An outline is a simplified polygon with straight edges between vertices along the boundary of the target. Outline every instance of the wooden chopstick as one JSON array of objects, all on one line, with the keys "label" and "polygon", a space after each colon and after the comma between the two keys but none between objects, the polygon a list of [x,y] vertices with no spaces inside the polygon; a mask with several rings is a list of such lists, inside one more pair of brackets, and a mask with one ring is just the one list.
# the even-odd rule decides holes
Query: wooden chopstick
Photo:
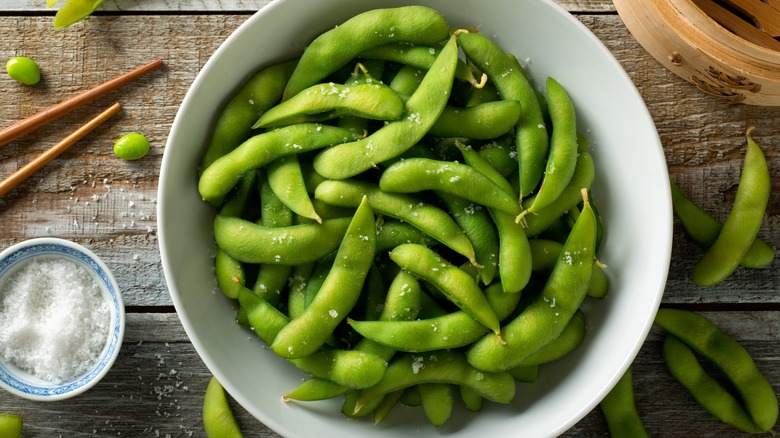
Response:
[{"label": "wooden chopstick", "polygon": [[151,62],[112,79],[73,97],[45,109],[29,117],[0,130],[0,147],[19,137],[35,130],[47,123],[91,101],[96,99],[121,86],[163,65],[162,59],[156,59]]},{"label": "wooden chopstick", "polygon": [[121,108],[120,103],[114,103],[113,105],[85,124],[58,143],[39,155],[34,159],[7,178],[0,183],[0,198],[13,189],[42,167],[66,150],[80,139],[117,113]]}]

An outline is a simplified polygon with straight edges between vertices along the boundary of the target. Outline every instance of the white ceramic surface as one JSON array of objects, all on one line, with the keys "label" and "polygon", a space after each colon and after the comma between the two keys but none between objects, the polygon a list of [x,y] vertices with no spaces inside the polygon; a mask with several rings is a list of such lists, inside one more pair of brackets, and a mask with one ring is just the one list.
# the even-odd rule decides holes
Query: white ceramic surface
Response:
[{"label": "white ceramic surface", "polygon": [[118,284],[109,269],[95,253],[79,244],[66,240],[55,238],[35,238],[18,243],[0,252],[0,286],[15,269],[35,257],[62,257],[77,263],[87,270],[92,275],[99,285],[104,298],[109,305],[111,321],[105,345],[96,364],[89,370],[72,381],[59,384],[51,384],[31,374],[0,358],[0,387],[14,394],[27,399],[42,401],[59,401],[81,394],[99,382],[112,366],[121,348],[125,326],[125,315],[123,302]]},{"label": "white ceramic surface", "polygon": [[[630,364],[645,339],[662,296],[670,259],[672,215],[666,160],[653,122],[636,88],[608,50],[574,17],[549,0],[448,0],[392,1],[330,0],[324,1],[276,0],[249,19],[225,41],[200,72],[186,96],[174,122],[163,159],[158,201],[159,240],[166,280],[181,321],[200,356],[233,397],[260,421],[284,436],[352,437],[407,436],[555,436],[564,432],[592,410]],[[377,427],[369,420],[350,420],[339,414],[340,400],[304,404],[284,403],[280,396],[299,384],[305,375],[274,355],[258,338],[234,322],[235,308],[217,289],[213,274],[214,245],[211,228],[214,211],[200,199],[197,189],[197,168],[210,127],[224,101],[259,67],[297,55],[314,36],[368,8],[397,6],[414,3],[439,9],[453,26],[480,26],[481,32],[496,39],[501,46],[525,62],[536,83],[544,83],[545,76],[553,76],[568,89],[577,108],[579,127],[591,141],[598,174],[592,191],[607,229],[600,257],[609,267],[610,293],[603,301],[588,300],[584,306],[588,322],[587,338],[575,354],[544,368],[538,383],[519,385],[515,402],[509,405],[487,404],[481,413],[459,412],[438,430],[429,425],[418,409],[401,407]]]}]

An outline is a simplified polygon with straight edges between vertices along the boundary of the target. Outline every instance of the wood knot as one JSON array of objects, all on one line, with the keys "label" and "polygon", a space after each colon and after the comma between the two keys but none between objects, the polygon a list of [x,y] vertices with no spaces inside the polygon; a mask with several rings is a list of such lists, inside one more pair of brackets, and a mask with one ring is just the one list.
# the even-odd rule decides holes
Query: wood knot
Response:
[{"label": "wood knot", "polygon": [[679,52],[675,51],[673,51],[669,54],[668,59],[672,65],[678,66],[682,65],[682,56]]}]

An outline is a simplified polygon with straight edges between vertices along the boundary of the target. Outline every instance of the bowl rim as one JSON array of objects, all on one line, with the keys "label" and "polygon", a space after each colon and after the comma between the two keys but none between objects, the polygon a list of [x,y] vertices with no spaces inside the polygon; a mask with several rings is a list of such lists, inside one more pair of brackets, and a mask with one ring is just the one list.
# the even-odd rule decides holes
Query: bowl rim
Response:
[{"label": "bowl rim", "polygon": [[[103,297],[109,304],[111,322],[104,346],[99,356],[99,360],[86,372],[69,382],[58,384],[47,384],[31,382],[20,379],[8,365],[4,359],[0,357],[0,387],[13,394],[26,399],[38,401],[56,401],[71,398],[86,391],[99,382],[112,367],[118,356],[122,346],[126,322],[124,303],[119,285],[110,269],[96,253],[82,245],[69,240],[53,237],[41,237],[25,240],[14,244],[0,252],[0,280],[14,266],[37,257],[64,257],[84,267],[98,282]],[[4,265],[11,257],[19,257],[10,261],[4,269]]]}]

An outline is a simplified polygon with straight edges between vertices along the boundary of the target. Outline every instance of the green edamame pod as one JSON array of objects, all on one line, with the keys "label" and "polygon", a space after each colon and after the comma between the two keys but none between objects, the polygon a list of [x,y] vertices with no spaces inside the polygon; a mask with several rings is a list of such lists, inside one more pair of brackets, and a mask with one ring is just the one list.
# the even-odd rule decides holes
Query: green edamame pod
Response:
[{"label": "green edamame pod", "polygon": [[410,195],[384,192],[375,184],[349,179],[351,180],[331,180],[321,183],[315,191],[315,198],[334,205],[349,207],[356,207],[363,196],[367,196],[371,208],[377,212],[407,222],[458,253],[468,258],[469,262],[476,263],[474,251],[472,244],[451,216],[441,209]]},{"label": "green edamame pod", "polygon": [[313,159],[314,168],[323,176],[333,179],[345,179],[356,175],[402,153],[420,141],[429,130],[444,109],[451,91],[455,68],[458,58],[458,50],[455,38],[452,36],[412,96],[407,101],[404,115],[400,120],[389,122],[367,137],[354,141],[333,146],[317,154]]},{"label": "green edamame pod", "polygon": [[467,357],[472,366],[489,371],[505,370],[521,363],[531,355],[558,338],[580,306],[586,295],[595,256],[596,220],[587,198],[587,192],[584,188],[581,195],[583,199],[583,209],[566,242],[563,250],[539,297],[514,319],[502,328],[505,344],[499,342],[491,336],[486,336],[474,343],[467,351]]},{"label": "green edamame pod", "polygon": [[398,403],[401,399],[402,395],[404,394],[404,389],[395,391],[388,394],[383,398],[382,402],[378,405],[374,411],[374,424],[377,425],[387,417],[387,416]]},{"label": "green edamame pod", "polygon": [[209,437],[242,438],[243,434],[234,416],[229,403],[228,396],[226,392],[218,380],[212,376],[206,389],[204,396],[202,411],[203,424],[205,433]]},{"label": "green edamame pod", "polygon": [[284,126],[302,122],[323,121],[344,116],[358,117],[373,120],[397,120],[402,116],[404,109],[404,102],[395,91],[387,86],[377,82],[345,85],[332,82],[314,85],[302,91],[289,99],[275,106],[263,113],[252,128],[267,128]]},{"label": "green edamame pod", "polygon": [[530,365],[528,366],[520,365],[509,369],[507,371],[513,378],[515,380],[519,382],[525,382],[530,383],[534,382],[538,379],[540,366],[538,365]]},{"label": "green edamame pod", "polygon": [[477,140],[487,140],[499,137],[512,130],[519,118],[522,110],[520,102],[513,100],[500,100],[492,102],[487,102],[474,106],[462,108],[449,106],[444,109],[434,125],[430,129],[428,134],[437,137],[464,137]]},{"label": "green edamame pod", "polygon": [[262,298],[256,295],[250,290],[244,287],[240,287],[238,294],[238,300],[240,305],[243,310],[249,327],[258,337],[268,344],[272,343],[279,331],[283,327],[289,322],[289,318],[268,302]]},{"label": "green edamame pod", "polygon": [[552,132],[549,139],[549,152],[544,174],[541,181],[541,185],[532,202],[517,220],[521,220],[526,214],[536,212],[548,206],[558,198],[570,182],[574,173],[577,161],[578,150],[576,120],[574,105],[565,89],[555,79],[547,77],[547,98],[552,127]]},{"label": "green edamame pod", "polygon": [[346,317],[357,301],[375,254],[375,240],[376,232],[373,212],[369,205],[367,197],[364,197],[351,221],[337,252],[333,266],[316,296],[304,312],[282,329],[271,345],[271,349],[279,355],[289,359],[305,357],[320,348],[342,320]]},{"label": "green edamame pod", "polygon": [[319,378],[310,378],[292,390],[283,395],[283,401],[288,401],[292,400],[299,401],[315,401],[331,399],[342,395],[349,391],[350,388],[331,381]]},{"label": "green edamame pod", "polygon": [[761,227],[768,203],[771,187],[769,172],[766,160],[760,148],[751,137],[752,128],[746,133],[747,149],[739,184],[733,206],[716,240],[693,269],[692,280],[700,286],[709,286],[721,282],[734,271],[755,239]]},{"label": "green edamame pod", "polygon": [[23,420],[20,415],[4,413],[0,413],[0,436],[11,438],[17,438],[21,437],[23,426]]},{"label": "green edamame pod", "polygon": [[458,35],[458,42],[468,58],[489,76],[503,100],[519,100],[524,110],[516,126],[516,144],[519,167],[520,195],[521,199],[527,196],[536,188],[544,170],[548,150],[549,140],[542,111],[533,88],[519,65],[494,42],[487,37],[477,33],[465,32]]},{"label": "green edamame pod", "polygon": [[[549,270],[553,268],[563,248],[563,244],[556,241],[540,238],[528,240],[531,251],[532,271]],[[598,263],[594,262],[593,270],[590,281],[587,295],[593,298],[603,298],[607,293],[609,286],[609,280],[603,269]]]},{"label": "green edamame pod", "polygon": [[403,98],[408,99],[419,86],[424,76],[424,71],[418,68],[410,66],[404,66],[394,75],[388,86],[399,94]]},{"label": "green edamame pod", "polygon": [[390,258],[403,269],[433,285],[452,302],[470,316],[494,332],[497,342],[501,342],[501,331],[496,313],[472,276],[448,262],[429,248],[415,244],[402,244],[390,251]]},{"label": "green edamame pod", "polygon": [[498,235],[489,213],[482,206],[456,196],[443,193],[437,194],[444,203],[454,219],[462,229],[471,242],[474,249],[477,263],[481,266],[478,270],[479,280],[486,285],[491,283],[496,275],[499,259],[499,244]]},{"label": "green edamame pod", "polygon": [[[245,285],[246,280],[246,276],[243,264],[229,256],[222,248],[218,247],[215,258],[215,273],[218,285],[220,289],[226,297],[233,299],[237,298],[238,294],[237,287]],[[220,215],[240,217],[245,210],[249,198],[255,187],[256,173],[253,172],[246,175],[239,184],[236,191],[226,202],[220,210]]]},{"label": "green edamame pod", "polygon": [[758,369],[749,353],[735,340],[722,331],[708,319],[697,313],[683,310],[662,308],[656,314],[655,323],[688,346],[699,355],[716,366],[730,383],[739,396],[742,404],[759,429],[764,432],[770,431],[778,419],[778,400],[772,387]]},{"label": "green edamame pod", "polygon": [[361,389],[374,386],[381,380],[387,367],[387,362],[372,354],[360,351],[336,349],[326,345],[307,356],[288,360],[300,370],[320,379],[328,380],[352,389]]},{"label": "green edamame pod", "polygon": [[446,193],[495,209],[511,214],[519,214],[521,210],[520,204],[512,194],[506,192],[486,176],[472,167],[467,165],[454,162],[428,159],[424,158],[409,158],[395,163],[385,170],[379,180],[379,188],[385,192],[404,193],[410,193],[431,190]]},{"label": "green edamame pod", "polygon": [[484,398],[471,388],[463,386],[458,386],[459,394],[463,403],[468,410],[474,412],[480,412],[484,404]]},{"label": "green edamame pod", "polygon": [[[578,157],[574,175],[572,177],[570,182],[558,198],[550,205],[538,211],[534,214],[526,215],[523,219],[526,234],[530,237],[535,236],[546,230],[550,227],[562,216],[581,201],[581,188],[590,188],[595,176],[595,166],[591,155],[586,152],[582,152]],[[527,208],[533,201],[534,197],[532,196],[524,200],[523,205]]]},{"label": "green edamame pod", "polygon": [[323,221],[315,210],[307,191],[302,171],[297,156],[293,155],[288,155],[280,158],[270,163],[266,166],[267,178],[269,185],[279,200],[291,210],[297,214],[320,223]]},{"label": "green edamame pod", "polygon": [[514,294],[518,293],[527,285],[531,275],[532,260],[528,238],[525,231],[521,225],[515,222],[515,216],[502,211],[494,210],[489,210],[498,231],[499,247],[498,268],[502,286],[505,292]]},{"label": "green edamame pod", "polygon": [[[349,324],[359,333],[366,338],[378,343],[400,351],[416,353],[430,351],[457,348],[468,345],[482,337],[489,330],[464,311],[457,311],[434,317],[400,321],[361,321],[349,320]],[[520,300],[520,294],[505,294],[500,284],[496,283],[487,288],[484,293],[491,307],[495,312],[498,319],[503,320],[515,309]]]},{"label": "green edamame pod", "polygon": [[629,367],[613,388],[599,404],[601,410],[606,420],[611,438],[647,438],[649,435],[638,413],[635,402],[632,379],[632,369]]},{"label": "green edamame pod", "polygon": [[440,351],[433,353],[428,353],[424,355],[400,354],[389,364],[382,379],[374,386],[360,391],[354,415],[358,416],[370,413],[381,401],[385,394],[401,389],[426,383],[446,383],[469,387],[486,399],[500,403],[508,403],[514,398],[516,386],[512,377],[506,373],[495,373],[483,371],[475,368],[467,362],[462,352],[458,351]]},{"label": "green edamame pod", "polygon": [[218,117],[199,169],[203,171],[219,158],[233,150],[251,136],[252,126],[260,115],[266,110],[277,104],[281,99],[284,88],[297,63],[297,59],[264,67],[251,77],[229,100]]},{"label": "green edamame pod", "polygon": [[495,86],[491,81],[487,81],[485,85],[480,88],[475,87],[470,90],[468,99],[465,104],[466,107],[471,107],[486,103],[500,100],[500,96]]},{"label": "green edamame pod", "polygon": [[289,280],[287,298],[287,314],[290,319],[294,319],[304,312],[306,308],[306,288],[312,279],[311,277],[316,267],[316,262],[308,262],[294,266]]},{"label": "green edamame pod", "polygon": [[384,252],[404,243],[416,243],[427,246],[431,246],[436,244],[436,240],[426,234],[418,228],[411,225],[404,221],[384,219],[381,223],[377,225],[376,249],[377,253]]},{"label": "green edamame pod", "polygon": [[[287,227],[293,225],[293,212],[281,202],[272,190],[265,174],[261,172],[256,172],[258,180],[257,184],[260,195],[260,207],[261,211],[260,224],[266,227]],[[252,291],[273,305],[278,305],[282,296],[282,291],[285,287],[292,271],[292,266],[279,264],[259,264],[256,278]]]},{"label": "green edamame pod", "polygon": [[[674,211],[686,232],[696,244],[706,249],[710,248],[717,238],[723,226],[721,223],[692,202],[674,182],[670,181]],[[765,267],[771,264],[775,256],[775,250],[763,240],[757,237],[751,244],[740,262],[741,267],[758,268]]]},{"label": "green edamame pod", "polygon": [[760,429],[751,418],[749,414],[737,399],[714,378],[706,372],[696,357],[695,353],[684,343],[673,336],[668,335],[664,338],[663,349],[663,354],[666,365],[670,372],[688,391],[705,410],[718,419],[745,432],[758,434],[766,431]]},{"label": "green edamame pod", "polygon": [[337,248],[350,222],[350,218],[341,218],[326,220],[321,224],[306,224],[287,227],[266,227],[242,219],[217,215],[214,222],[214,229],[216,242],[229,256],[246,263],[266,263],[296,265],[316,261]]},{"label": "green edamame pod", "polygon": [[53,26],[57,29],[65,28],[85,18],[90,15],[104,3],[104,0],[67,0],[55,15]]},{"label": "green edamame pod", "polygon": [[344,142],[351,138],[352,134],[347,130],[336,127],[311,123],[301,123],[258,134],[245,141],[228,153],[218,158],[208,167],[203,172],[197,185],[202,198],[208,202],[217,203],[235,186],[244,174],[261,167],[283,156],[294,155],[309,151]]},{"label": "green edamame pod", "polygon": [[510,136],[503,136],[500,138],[485,144],[480,147],[477,152],[482,158],[493,166],[505,179],[511,175],[516,172],[518,168],[517,155],[513,142]]},{"label": "green edamame pod", "polygon": [[586,328],[586,322],[584,314],[581,310],[577,310],[569,322],[559,336],[551,342],[526,358],[518,365],[523,366],[530,366],[544,364],[561,358],[573,351],[581,342],[584,337]]},{"label": "green edamame pod", "polygon": [[[433,46],[415,45],[411,45],[407,43],[396,43],[381,46],[370,49],[360,54],[361,58],[381,60],[389,61],[399,63],[406,67],[414,68],[420,70],[429,70],[441,52],[441,48]],[[459,60],[458,64],[455,71],[455,78],[468,82],[478,88],[479,82],[465,63]]]},{"label": "green edamame pod", "polygon": [[454,398],[450,384],[446,383],[423,383],[418,386],[421,399],[421,405],[428,420],[436,427],[443,425],[451,416],[454,404]]},{"label": "green edamame pod", "polygon": [[302,90],[320,81],[366,50],[383,45],[401,41],[416,44],[435,44],[447,39],[450,30],[445,18],[436,10],[421,6],[405,6],[396,8],[374,9],[357,15],[318,36],[305,49],[300,61],[285,89],[284,100],[288,99]]}]

